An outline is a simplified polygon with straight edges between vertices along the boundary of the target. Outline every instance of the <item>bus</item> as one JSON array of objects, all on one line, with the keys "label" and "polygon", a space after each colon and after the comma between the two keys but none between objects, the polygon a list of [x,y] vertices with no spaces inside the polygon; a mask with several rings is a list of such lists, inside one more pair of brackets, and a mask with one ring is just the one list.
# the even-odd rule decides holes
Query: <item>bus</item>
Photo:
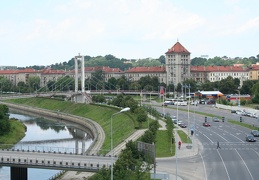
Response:
[{"label": "bus", "polygon": [[178,100],[174,102],[174,105],[183,106],[187,106],[188,102],[187,104],[187,101],[182,100]]}]

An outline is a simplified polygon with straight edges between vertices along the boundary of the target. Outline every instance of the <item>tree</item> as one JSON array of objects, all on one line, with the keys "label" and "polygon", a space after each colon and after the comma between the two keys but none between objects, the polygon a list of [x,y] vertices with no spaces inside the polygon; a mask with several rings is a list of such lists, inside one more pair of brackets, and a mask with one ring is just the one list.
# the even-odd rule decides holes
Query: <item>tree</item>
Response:
[{"label": "tree", "polygon": [[200,58],[196,57],[191,60],[191,65],[194,66],[203,66],[207,60],[206,58]]},{"label": "tree", "polygon": [[148,132],[147,130],[141,138],[141,141],[147,143],[151,144],[155,142],[155,134],[152,134],[154,133],[150,130],[148,130]]},{"label": "tree", "polygon": [[259,82],[255,83],[257,84],[254,84],[251,90],[253,96],[254,95],[255,96],[259,94]]},{"label": "tree", "polygon": [[32,76],[28,78],[28,82],[27,83],[30,89],[30,91],[34,91],[40,88],[40,77],[36,76]]},{"label": "tree", "polygon": [[9,110],[7,106],[5,105],[0,105],[0,135],[3,135],[9,133],[11,128],[11,125],[9,121],[9,113],[8,115]]},{"label": "tree", "polygon": [[224,94],[232,94],[237,92],[235,91],[239,88],[238,87],[235,83],[234,85],[233,77],[229,76],[225,79],[222,79],[220,82],[220,91]]},{"label": "tree", "polygon": [[140,127],[142,127],[142,123],[146,121],[147,121],[147,114],[144,108],[142,107],[140,107],[136,109],[135,112],[137,115],[137,120],[139,123]]}]

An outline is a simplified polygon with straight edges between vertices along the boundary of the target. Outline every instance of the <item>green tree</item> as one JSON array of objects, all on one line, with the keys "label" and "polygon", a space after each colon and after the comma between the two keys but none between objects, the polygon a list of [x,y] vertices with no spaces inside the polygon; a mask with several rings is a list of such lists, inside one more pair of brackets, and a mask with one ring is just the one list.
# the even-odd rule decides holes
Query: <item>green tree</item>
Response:
[{"label": "green tree", "polygon": [[137,120],[139,123],[140,127],[142,127],[142,123],[147,121],[147,114],[144,108],[142,107],[140,107],[136,109],[135,112],[137,115]]},{"label": "green tree", "polygon": [[258,82],[254,84],[251,90],[252,94],[252,95],[257,96],[255,95],[259,94],[259,82]]},{"label": "green tree", "polygon": [[3,135],[9,133],[11,128],[11,125],[9,121],[9,113],[8,115],[9,110],[7,106],[5,105],[0,105],[0,135]]},{"label": "green tree", "polygon": [[155,142],[155,138],[156,138],[155,134],[152,134],[154,133],[150,130],[146,130],[148,131],[145,131],[144,135],[141,137],[141,141],[147,143],[151,144]]},{"label": "green tree", "polygon": [[28,79],[27,83],[30,89],[30,91],[35,91],[36,90],[37,91],[40,87],[40,77],[36,76],[30,76]]}]

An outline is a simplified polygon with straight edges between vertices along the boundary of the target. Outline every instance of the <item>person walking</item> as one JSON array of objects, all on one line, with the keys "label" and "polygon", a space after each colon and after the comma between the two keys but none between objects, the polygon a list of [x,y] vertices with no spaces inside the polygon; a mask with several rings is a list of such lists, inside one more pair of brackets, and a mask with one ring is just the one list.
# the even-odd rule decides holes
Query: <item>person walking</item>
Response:
[{"label": "person walking", "polygon": [[217,141],[217,149],[221,149],[221,147],[219,145],[219,141]]},{"label": "person walking", "polygon": [[181,145],[181,141],[179,141],[178,144],[178,148],[180,151]]}]

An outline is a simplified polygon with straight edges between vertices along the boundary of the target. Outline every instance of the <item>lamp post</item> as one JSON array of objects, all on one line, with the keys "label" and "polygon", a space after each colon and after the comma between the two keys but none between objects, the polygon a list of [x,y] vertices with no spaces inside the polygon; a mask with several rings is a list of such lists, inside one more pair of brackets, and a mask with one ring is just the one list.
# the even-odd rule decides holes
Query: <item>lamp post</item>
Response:
[{"label": "lamp post", "polygon": [[238,100],[238,106],[240,109],[240,90],[235,90],[238,91],[239,95]]},{"label": "lamp post", "polygon": [[123,112],[129,111],[130,109],[131,108],[127,107],[118,112],[111,115],[111,122],[110,126],[111,130],[110,128],[111,137],[110,135],[111,139],[111,180],[113,180],[113,157],[114,153],[113,146],[113,140],[112,133],[113,135],[112,124],[112,120],[113,116]]}]

